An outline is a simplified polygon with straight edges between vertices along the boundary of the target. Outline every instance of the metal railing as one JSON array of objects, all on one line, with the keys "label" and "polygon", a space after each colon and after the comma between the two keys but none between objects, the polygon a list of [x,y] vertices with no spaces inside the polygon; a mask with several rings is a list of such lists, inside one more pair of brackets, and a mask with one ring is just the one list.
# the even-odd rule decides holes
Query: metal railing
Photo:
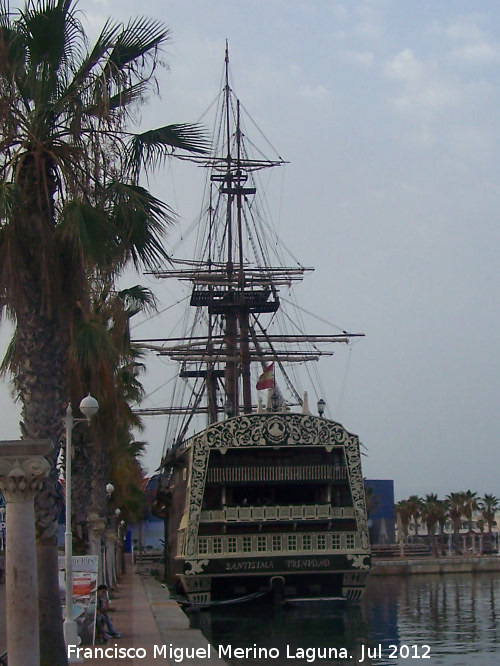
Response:
[{"label": "metal railing", "polygon": [[268,506],[247,506],[225,507],[219,510],[205,510],[201,512],[200,521],[204,523],[219,522],[247,522],[270,521],[280,521],[284,520],[291,521],[343,519],[353,519],[355,516],[353,507],[334,507],[329,504],[316,504],[312,505],[290,505]]},{"label": "metal railing", "polygon": [[317,464],[318,465],[261,466],[210,467],[208,471],[207,481],[213,483],[242,482],[266,482],[289,481],[320,481],[343,480],[347,479],[347,468],[341,465]]}]

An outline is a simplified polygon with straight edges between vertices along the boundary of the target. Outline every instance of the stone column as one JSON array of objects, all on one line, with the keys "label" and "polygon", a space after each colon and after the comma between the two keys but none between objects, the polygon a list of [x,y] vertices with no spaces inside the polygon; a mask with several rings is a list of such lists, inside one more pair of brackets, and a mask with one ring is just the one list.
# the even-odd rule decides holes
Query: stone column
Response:
[{"label": "stone column", "polygon": [[116,552],[116,566],[117,578],[121,577],[125,572],[124,565],[124,537],[125,521],[122,520],[119,524],[117,529]]},{"label": "stone column", "polygon": [[7,646],[9,666],[39,666],[39,632],[38,589],[35,533],[34,496],[51,466],[45,457],[54,449],[51,440],[21,440],[19,441],[0,441],[0,488],[6,501],[6,608]]},{"label": "stone column", "polygon": [[116,587],[115,555],[116,534],[113,529],[107,528],[104,536],[106,551],[107,583],[109,587]]},{"label": "stone column", "polygon": [[120,529],[118,526],[118,532],[116,537],[115,552],[115,570],[117,582],[122,574],[121,567],[121,546]]},{"label": "stone column", "polygon": [[106,526],[106,520],[95,512],[89,512],[87,519],[89,525],[90,549],[90,553],[93,555],[97,555],[99,559],[98,564],[98,584],[104,584],[105,580],[104,569],[104,565],[102,545],[102,539]]}]

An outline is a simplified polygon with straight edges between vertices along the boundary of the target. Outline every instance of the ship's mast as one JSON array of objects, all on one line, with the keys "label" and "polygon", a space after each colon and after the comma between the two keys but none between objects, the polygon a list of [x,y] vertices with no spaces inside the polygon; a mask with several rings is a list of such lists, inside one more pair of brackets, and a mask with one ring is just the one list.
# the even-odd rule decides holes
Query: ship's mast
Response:
[{"label": "ship's mast", "polygon": [[[206,372],[207,409],[208,413],[208,423],[214,423],[218,421],[217,394],[217,379],[218,373],[213,362],[208,362]],[[210,185],[209,222],[208,265],[210,270],[212,263],[212,258],[211,237],[214,209],[213,211],[212,185]],[[206,348],[208,356],[213,356],[214,352],[213,336],[214,334],[214,317],[208,312],[208,335]],[[213,292],[213,286],[209,286],[208,290]]]},{"label": "ship's mast", "polygon": [[[193,329],[190,335],[176,339],[139,341],[146,347],[181,364],[180,377],[194,381],[193,393],[201,380],[204,388],[196,392],[196,402],[161,409],[162,413],[188,415],[191,420],[195,415],[207,414],[209,424],[216,422],[223,410],[230,416],[252,413],[251,363],[268,364],[275,361],[289,388],[291,383],[282,364],[316,361],[323,355],[332,355],[333,351],[320,349],[319,344],[346,343],[355,335],[344,331],[339,335],[305,335],[300,332],[290,335],[274,334],[263,326],[260,315],[274,315],[280,307],[278,290],[302,279],[304,274],[312,270],[297,264],[289,266],[275,265],[268,254],[269,246],[259,218],[259,201],[252,202],[250,198],[256,194],[256,172],[286,163],[279,155],[270,160],[257,145],[249,156],[244,125],[247,115],[231,89],[229,81],[229,52],[226,42],[224,79],[215,134],[216,144],[210,155],[189,158],[210,170],[208,229],[203,226],[197,259],[173,259],[174,267],[154,273],[159,278],[175,278],[189,281],[192,286],[190,305],[198,309],[195,317],[209,325],[202,336],[196,336]],[[292,391],[296,404],[302,404],[297,391]],[[207,313],[201,317],[199,309]]]},{"label": "ship's mast", "polygon": [[[228,280],[228,300],[225,316],[225,333],[226,355],[225,383],[228,412],[232,415],[238,415],[240,407],[239,402],[239,378],[238,367],[241,366],[243,406],[243,413],[251,413],[252,409],[249,334],[249,310],[246,302],[244,261],[243,216],[243,204],[245,196],[256,192],[255,188],[244,186],[248,175],[243,172],[244,166],[241,153],[242,145],[240,110],[240,103],[237,99],[235,138],[236,136],[236,157],[234,162],[231,150],[230,92],[229,79],[229,60],[228,47],[226,43],[225,66],[225,103],[226,113],[227,167],[221,192],[227,196],[226,222],[228,239],[226,272]],[[234,239],[233,222],[233,204],[236,200],[237,256],[237,276],[235,272],[233,252]],[[231,285],[233,277],[237,279],[236,290]],[[212,180],[220,180],[220,175],[214,175]]]},{"label": "ship's mast", "polygon": [[232,206],[234,194],[232,167],[231,142],[230,101],[229,70],[229,58],[228,45],[226,41],[225,64],[225,98],[226,120],[227,160],[227,168],[225,178],[226,183],[223,192],[227,194],[226,220],[228,237],[227,248],[227,259],[226,270],[229,286],[228,291],[231,293],[227,310],[225,314],[225,341],[227,354],[225,372],[226,406],[227,413],[231,415],[237,415],[239,411],[239,400],[237,366],[237,313],[231,305],[233,298],[231,283],[234,269],[233,260]]},{"label": "ship's mast", "polygon": [[[237,108],[237,180],[238,184],[237,199],[237,213],[239,244],[240,251],[239,256],[240,263],[239,270],[239,290],[242,297],[240,301],[239,317],[240,333],[240,347],[243,395],[243,409],[245,414],[252,413],[251,382],[249,338],[249,313],[244,299],[245,287],[245,281],[243,249],[242,212],[243,197],[244,191],[241,182],[241,140],[240,117],[240,104],[238,99]],[[255,190],[246,187],[246,191],[253,193]]]}]

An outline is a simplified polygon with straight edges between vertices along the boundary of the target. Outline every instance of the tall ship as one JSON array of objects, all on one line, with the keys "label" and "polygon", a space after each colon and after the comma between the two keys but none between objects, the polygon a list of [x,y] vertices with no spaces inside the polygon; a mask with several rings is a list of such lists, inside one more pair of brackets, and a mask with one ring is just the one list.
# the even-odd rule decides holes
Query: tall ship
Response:
[{"label": "tall ship", "polygon": [[189,315],[185,315],[182,336],[165,340],[141,340],[142,345],[179,364],[177,401],[161,412],[168,414],[169,430],[156,499],[165,517],[169,575],[191,602],[205,604],[269,594],[275,601],[297,603],[307,600],[360,600],[370,568],[370,550],[359,438],[325,415],[325,402],[320,394],[315,394],[315,414],[310,409],[308,394],[297,390],[294,378],[321,357],[332,355],[334,346],[360,336],[342,330],[322,335],[309,334],[300,329],[301,316],[288,314],[293,286],[310,270],[295,261],[286,266],[280,244],[267,219],[265,201],[261,196],[262,174],[285,163],[277,154],[270,158],[252,138],[249,128],[262,139],[231,87],[227,46],[211,154],[194,159],[208,171],[202,214],[195,224],[194,258],[174,260],[169,268],[155,272],[159,279],[177,279],[189,287]]}]

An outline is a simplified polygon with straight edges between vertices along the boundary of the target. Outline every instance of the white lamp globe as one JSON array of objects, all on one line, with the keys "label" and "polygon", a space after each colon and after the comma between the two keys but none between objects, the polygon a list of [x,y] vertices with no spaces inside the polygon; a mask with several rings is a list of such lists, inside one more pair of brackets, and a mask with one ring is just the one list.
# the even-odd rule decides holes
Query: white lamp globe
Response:
[{"label": "white lamp globe", "polygon": [[96,414],[99,408],[99,405],[97,400],[89,394],[89,395],[82,399],[80,406],[80,410],[86,418],[90,420],[92,416]]}]

